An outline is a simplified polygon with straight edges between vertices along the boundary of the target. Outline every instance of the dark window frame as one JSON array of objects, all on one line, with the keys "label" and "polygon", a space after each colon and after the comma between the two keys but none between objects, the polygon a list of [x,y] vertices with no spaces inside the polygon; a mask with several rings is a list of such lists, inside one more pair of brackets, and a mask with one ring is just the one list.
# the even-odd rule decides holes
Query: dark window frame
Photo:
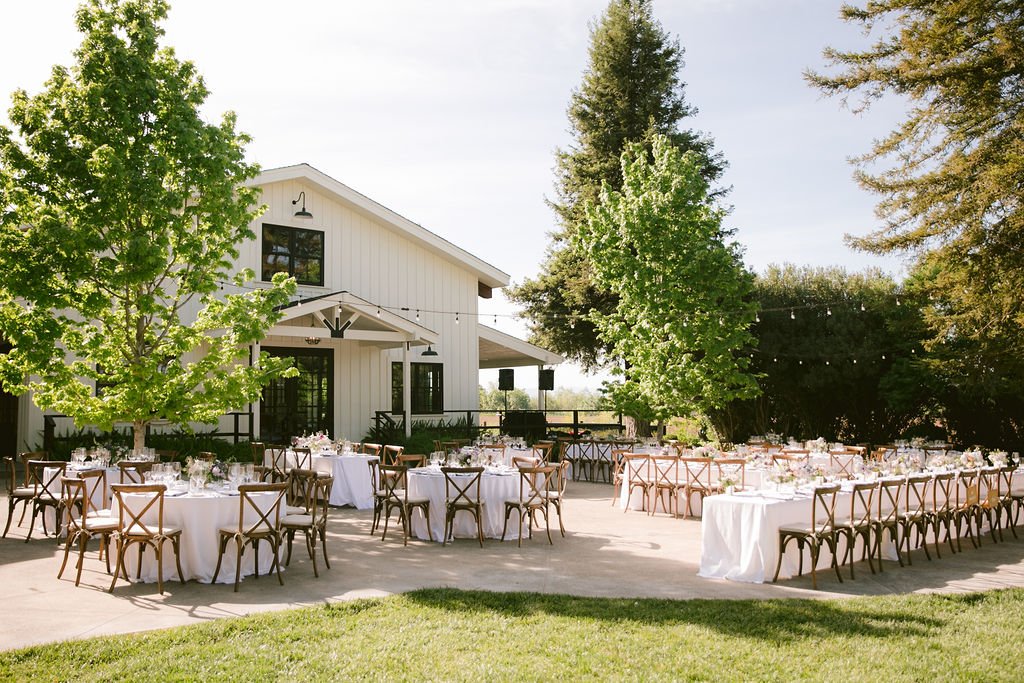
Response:
[{"label": "dark window frame", "polygon": [[[413,415],[435,415],[444,413],[444,363],[430,363],[414,362],[410,364],[411,394],[411,410]],[[392,361],[392,413],[402,414],[402,362]],[[420,386],[423,378],[418,373],[419,369],[434,373],[437,382],[430,386]]]},{"label": "dark window frame", "polygon": [[[263,223],[261,233],[261,280],[270,281],[276,272],[286,272],[290,276],[295,276],[297,284],[315,286],[324,286],[325,276],[325,245],[326,239],[324,231],[305,228],[301,228],[267,223]],[[267,264],[267,258],[273,254],[268,253],[268,249],[272,244],[284,242],[280,237],[287,234],[287,254],[279,254],[287,259],[287,269]],[[319,261],[319,280],[300,279],[296,274],[296,260]],[[319,238],[319,254],[312,256],[302,253],[297,244],[297,238],[304,234],[314,235]],[[280,231],[278,240],[267,240],[267,231]]]}]

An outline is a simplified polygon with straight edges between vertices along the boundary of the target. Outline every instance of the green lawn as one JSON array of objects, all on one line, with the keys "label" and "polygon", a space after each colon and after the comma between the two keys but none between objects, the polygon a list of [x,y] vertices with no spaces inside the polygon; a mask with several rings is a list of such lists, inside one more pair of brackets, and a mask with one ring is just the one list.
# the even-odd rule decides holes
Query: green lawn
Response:
[{"label": "green lawn", "polygon": [[0,678],[24,681],[85,679],[180,680],[184,679],[291,680],[395,679],[463,680],[636,679],[715,680],[1021,680],[1020,656],[1024,589],[964,595],[915,595],[834,600],[692,601],[596,599],[532,594],[422,590],[386,599],[357,601],[219,621],[177,629],[56,644],[0,653]]}]

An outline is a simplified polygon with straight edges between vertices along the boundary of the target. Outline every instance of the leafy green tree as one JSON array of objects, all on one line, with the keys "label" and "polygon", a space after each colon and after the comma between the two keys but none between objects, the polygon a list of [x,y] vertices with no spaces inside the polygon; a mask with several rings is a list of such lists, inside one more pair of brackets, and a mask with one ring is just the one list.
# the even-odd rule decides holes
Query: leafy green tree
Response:
[{"label": "leafy green tree", "polygon": [[925,313],[933,336],[928,347],[937,352],[951,381],[973,393],[984,369],[1018,384],[1024,377],[1024,251],[1020,247],[1024,231],[1024,58],[1024,13],[1019,0],[964,0],[960,2],[889,0],[842,6],[841,17],[878,36],[870,48],[858,51],[825,50],[832,70],[828,73],[808,72],[808,80],[828,95],[859,96],[862,107],[886,95],[898,95],[911,105],[905,120],[859,159],[858,178],[863,187],[881,196],[878,213],[885,223],[878,231],[851,240],[856,247],[878,253],[909,252],[919,257],[915,282],[929,302]]},{"label": "leafy green tree", "polygon": [[700,173],[711,183],[722,174],[724,163],[708,139],[679,125],[697,111],[685,102],[680,74],[684,51],[653,18],[650,0],[612,0],[603,16],[591,27],[590,61],[581,86],[571,97],[568,113],[574,141],[568,149],[559,150],[556,158],[557,200],[550,203],[559,216],[561,229],[555,234],[540,275],[507,290],[509,298],[523,306],[525,317],[530,320],[531,340],[591,368],[620,363],[601,340],[588,312],[593,309],[608,314],[618,305],[614,293],[594,281],[591,255],[573,246],[572,237],[584,220],[584,204],[597,201],[604,182],[617,190],[622,184],[620,157],[627,143],[644,141],[649,148],[653,134],[666,135],[679,149],[698,152]]},{"label": "leafy green tree", "polygon": [[[17,131],[0,129],[0,297],[0,331],[13,347],[0,361],[0,380],[9,392],[31,391],[38,406],[71,415],[77,423],[109,429],[115,421],[132,423],[136,448],[143,444],[146,426],[157,418],[187,427],[190,422],[211,422],[226,411],[256,398],[265,381],[288,372],[283,361],[262,355],[249,361],[247,345],[261,338],[280,315],[274,310],[294,291],[294,282],[278,276],[271,286],[242,294],[220,294],[241,240],[254,237],[247,224],[262,212],[256,191],[243,185],[258,169],[243,159],[247,137],[235,132],[235,117],[228,113],[217,126],[205,123],[198,112],[209,93],[194,66],[159,45],[168,6],[161,0],[92,0],[77,10],[76,23],[84,37],[71,70],[57,66],[40,94],[15,91],[9,117]],[[248,270],[233,278],[237,286],[254,277]]]},{"label": "leafy green tree", "polygon": [[734,399],[754,397],[758,390],[754,377],[747,372],[749,357],[739,352],[754,342],[748,329],[755,317],[756,305],[751,298],[751,276],[744,270],[738,245],[725,241],[732,235],[721,226],[724,213],[709,196],[708,182],[701,175],[701,157],[693,152],[682,153],[667,137],[655,136],[650,152],[640,143],[628,145],[622,156],[623,184],[620,192],[605,185],[599,203],[587,207],[587,221],[574,236],[574,245],[591,256],[596,282],[616,295],[617,308],[609,314],[592,310],[590,317],[605,343],[628,364],[624,382],[612,388],[612,400],[624,412],[638,402],[649,405],[656,417],[680,415],[717,408]]},{"label": "leafy green tree", "polygon": [[[506,392],[499,390],[492,381],[485,390],[484,386],[479,386],[480,402],[480,409],[487,411],[497,411],[506,409]],[[533,407],[533,403],[529,395],[523,389],[515,389],[507,392],[507,406],[509,410],[529,410]]]},{"label": "leafy green tree", "polygon": [[925,334],[919,301],[902,293],[893,279],[877,269],[851,274],[840,268],[816,268],[788,266],[770,268],[755,280],[754,292],[761,309],[753,329],[758,346],[747,350],[763,393],[754,400],[738,400],[708,414],[723,439],[740,442],[753,434],[774,432],[802,439],[821,437],[850,442],[886,443],[911,430],[919,430],[941,418],[940,387],[923,356],[921,341]]}]

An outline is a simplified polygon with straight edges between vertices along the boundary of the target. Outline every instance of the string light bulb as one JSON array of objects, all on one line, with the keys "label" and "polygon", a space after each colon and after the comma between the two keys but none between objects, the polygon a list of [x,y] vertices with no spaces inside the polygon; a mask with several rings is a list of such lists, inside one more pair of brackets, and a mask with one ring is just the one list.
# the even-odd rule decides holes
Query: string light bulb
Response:
[{"label": "string light bulb", "polygon": [[417,309],[415,318],[418,323],[420,320],[420,313],[419,309]]},{"label": "string light bulb", "polygon": [[865,306],[862,302],[860,305],[860,311],[863,312],[866,310]]},{"label": "string light bulb", "polygon": [[460,313],[456,312],[454,321],[457,326],[460,322],[460,319],[459,314]]},{"label": "string light bulb", "polygon": [[378,304],[376,312],[376,317],[380,318],[382,316],[382,312],[380,307]]},{"label": "string light bulb", "polygon": [[791,308],[791,314],[790,316],[791,320],[795,320],[796,318],[795,313]]},{"label": "string light bulb", "polygon": [[760,315],[756,313],[755,316],[755,322],[760,323],[761,321],[759,316]]},{"label": "string light bulb", "polygon": [[832,314],[831,308],[829,307],[827,307],[827,316],[831,316]]}]

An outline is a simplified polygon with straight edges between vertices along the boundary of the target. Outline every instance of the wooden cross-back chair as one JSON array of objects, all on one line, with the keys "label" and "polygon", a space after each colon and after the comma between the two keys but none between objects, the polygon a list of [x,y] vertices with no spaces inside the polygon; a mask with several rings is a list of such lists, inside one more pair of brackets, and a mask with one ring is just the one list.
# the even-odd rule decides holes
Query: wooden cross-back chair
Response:
[{"label": "wooden cross-back chair", "polygon": [[60,461],[38,460],[29,460],[27,464],[30,484],[34,492],[32,499],[32,513],[29,529],[24,542],[28,542],[31,538],[38,514],[42,513],[43,532],[48,535],[46,520],[46,510],[52,508],[56,518],[54,536],[59,539],[60,531],[60,514],[61,488],[60,481],[65,473],[67,463]]},{"label": "wooden cross-back chair", "polygon": [[[505,517],[501,541],[505,540],[509,518],[513,512],[517,512],[518,530],[518,546],[521,547],[524,523],[532,540],[533,516],[538,512],[543,514],[549,544],[553,544],[550,531],[549,500],[545,490],[555,482],[555,466],[550,466],[519,467],[519,492],[516,498],[506,500],[504,504]],[[482,528],[479,533],[481,548],[483,543]]]},{"label": "wooden cross-back chair", "polygon": [[[137,579],[141,577],[144,549],[149,546],[153,549],[157,565],[158,591],[163,595],[163,560],[164,544],[170,540],[179,578],[183,585],[185,581],[180,562],[180,542],[182,529],[164,524],[164,496],[166,488],[164,484],[144,484],[140,485],[116,484],[111,486],[118,504],[118,523],[115,535],[117,560],[113,578],[108,591],[112,592],[120,575],[129,580],[124,555],[133,544],[139,547]],[[148,522],[147,517],[156,517]]]},{"label": "wooden cross-back chair", "polygon": [[798,576],[802,575],[803,565],[803,549],[806,544],[810,550],[812,588],[816,589],[816,568],[822,547],[827,547],[832,553],[832,566],[840,583],[843,581],[838,562],[837,545],[838,534],[836,524],[835,511],[836,497],[841,488],[838,483],[814,488],[809,525],[782,525],[779,530],[778,562],[772,583],[777,582],[786,548],[790,540],[797,540],[800,555]]},{"label": "wooden cross-back chair", "polygon": [[445,509],[446,515],[444,536],[442,540],[444,546],[454,535],[454,521],[458,512],[468,512],[474,516],[477,527],[477,535],[480,546],[483,547],[483,505],[480,494],[480,484],[484,467],[442,467],[441,470],[445,477]]},{"label": "wooden cross-back chair", "polygon": [[[99,556],[105,559],[107,572],[110,573],[109,545],[118,525],[117,519],[107,516],[98,515],[99,510],[94,506],[88,489],[88,479],[63,477],[61,481],[62,491],[61,499],[67,513],[67,536],[65,542],[64,555],[57,579],[61,578],[66,567],[72,547],[77,547],[78,555],[75,585],[80,585],[85,553],[89,541],[98,537],[100,541]],[[105,470],[95,470],[105,476]],[[91,477],[98,481],[99,477]]]},{"label": "wooden cross-back chair", "polygon": [[239,495],[239,511],[237,525],[219,528],[219,557],[213,580],[216,582],[228,543],[234,539],[236,547],[236,568],[234,586],[234,592],[238,591],[241,573],[241,563],[246,545],[253,548],[254,575],[259,578],[259,544],[265,540],[270,546],[272,551],[272,562],[269,572],[276,571],[280,585],[283,585],[279,562],[281,538],[281,508],[287,492],[288,484],[283,482],[271,483],[244,484],[238,487]]}]

